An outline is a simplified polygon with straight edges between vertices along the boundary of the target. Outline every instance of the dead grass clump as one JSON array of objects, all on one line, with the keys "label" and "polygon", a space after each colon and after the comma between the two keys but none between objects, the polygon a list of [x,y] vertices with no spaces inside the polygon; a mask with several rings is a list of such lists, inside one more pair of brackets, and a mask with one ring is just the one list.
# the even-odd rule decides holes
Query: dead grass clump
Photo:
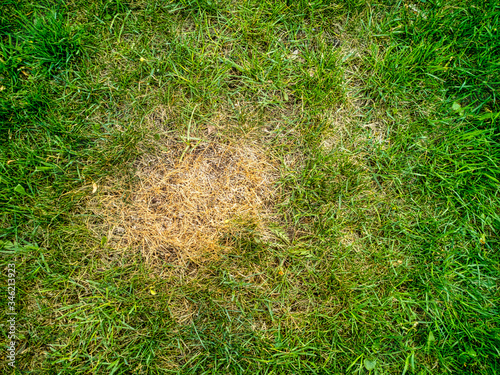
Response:
[{"label": "dead grass clump", "polygon": [[260,150],[250,147],[236,147],[215,143],[207,143],[187,152],[179,144],[168,146],[168,151],[154,157],[148,156],[138,162],[135,183],[118,192],[112,181],[100,189],[101,193],[91,201],[91,211],[103,220],[101,224],[92,226],[94,231],[105,233],[114,246],[139,249],[148,262],[162,261],[183,264],[187,260],[198,260],[216,255],[229,243],[222,241],[223,235],[230,233],[238,224],[251,223],[254,228],[262,228],[269,215],[274,192],[275,169]]}]

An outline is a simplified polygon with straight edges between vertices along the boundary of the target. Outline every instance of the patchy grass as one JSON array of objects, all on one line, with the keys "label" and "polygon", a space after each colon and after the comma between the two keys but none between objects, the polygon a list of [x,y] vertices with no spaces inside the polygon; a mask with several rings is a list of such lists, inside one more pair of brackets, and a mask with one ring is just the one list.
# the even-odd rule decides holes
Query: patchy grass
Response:
[{"label": "patchy grass", "polygon": [[[2,269],[16,263],[17,372],[76,374],[97,373],[257,374],[414,373],[499,373],[499,211],[500,147],[498,91],[500,9],[496,2],[410,3],[347,1],[337,4],[324,1],[271,2],[189,1],[4,2],[0,14],[0,182]],[[274,191],[270,217],[263,232],[253,220],[242,220],[230,230],[203,230],[193,220],[184,222],[198,252],[207,247],[201,238],[225,248],[217,258],[151,263],[142,255],[155,256],[156,246],[139,246],[140,236],[128,237],[130,222],[112,222],[138,208],[164,182],[154,172],[200,180],[204,164],[217,157],[217,151],[228,156],[224,169],[245,171],[248,178],[219,185],[226,194],[243,181],[250,194],[265,176],[252,163],[265,167],[271,160],[279,175],[267,189]],[[88,209],[104,188],[110,195],[107,222]],[[192,202],[197,189],[172,189],[166,198],[183,194],[182,206]],[[227,208],[220,217],[208,212],[204,222],[228,220],[240,211]],[[163,205],[161,219],[183,214],[173,205]],[[7,341],[7,299],[2,299],[2,334]],[[109,227],[112,235],[88,229],[87,223]],[[5,373],[13,372],[3,356],[1,366]],[[146,203],[139,216],[152,215]],[[155,231],[154,223],[142,231]]]}]

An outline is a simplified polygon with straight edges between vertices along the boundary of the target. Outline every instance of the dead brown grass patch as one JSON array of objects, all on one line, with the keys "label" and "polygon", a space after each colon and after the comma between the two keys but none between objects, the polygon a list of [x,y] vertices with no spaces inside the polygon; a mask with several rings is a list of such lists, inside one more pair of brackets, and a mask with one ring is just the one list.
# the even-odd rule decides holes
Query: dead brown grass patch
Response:
[{"label": "dead brown grass patch", "polygon": [[237,146],[218,143],[203,143],[192,149],[178,142],[161,147],[166,151],[154,156],[145,156],[137,162],[134,182],[129,182],[122,188],[118,188],[118,179],[110,180],[100,186],[100,193],[90,201],[90,210],[101,219],[100,223],[89,223],[89,227],[98,235],[105,235],[114,247],[139,249],[148,263],[162,262],[184,264],[188,260],[199,260],[214,257],[232,244],[227,235],[242,225],[249,225],[262,231],[272,212],[272,204],[275,193],[272,187],[276,177],[276,168],[267,158],[263,151],[253,146]]}]

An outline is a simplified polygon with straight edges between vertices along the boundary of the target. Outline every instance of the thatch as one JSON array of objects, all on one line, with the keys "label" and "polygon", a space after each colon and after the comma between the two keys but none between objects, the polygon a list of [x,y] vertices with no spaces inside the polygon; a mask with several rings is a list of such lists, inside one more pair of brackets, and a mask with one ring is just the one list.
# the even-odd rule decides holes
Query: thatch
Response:
[{"label": "thatch", "polygon": [[183,263],[187,260],[207,258],[218,254],[229,245],[223,239],[239,221],[252,222],[257,228],[263,226],[270,213],[276,170],[260,149],[249,146],[233,146],[216,143],[206,143],[188,151],[177,143],[176,147],[170,144],[169,151],[153,157],[145,156],[137,163],[136,179],[125,188],[118,189],[112,179],[99,188],[99,194],[90,201],[91,211],[103,220],[100,224],[91,225],[93,230],[107,236],[115,247],[140,250],[145,258],[151,262]]}]

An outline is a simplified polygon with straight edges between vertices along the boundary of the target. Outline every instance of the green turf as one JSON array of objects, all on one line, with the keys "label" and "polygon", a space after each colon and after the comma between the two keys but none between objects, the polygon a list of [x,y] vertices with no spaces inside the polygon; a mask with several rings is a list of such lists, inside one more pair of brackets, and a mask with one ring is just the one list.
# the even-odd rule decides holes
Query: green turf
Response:
[{"label": "green turf", "polygon": [[[7,341],[7,264],[16,263],[17,373],[48,374],[385,374],[500,373],[499,248],[500,218],[500,7],[496,1],[342,1],[226,1],[198,0],[166,1],[2,1],[0,7],[0,229],[2,276],[1,329],[5,348]],[[188,132],[196,137],[214,125],[223,137],[258,138],[272,158],[281,161],[276,208],[281,218],[273,238],[264,238],[248,226],[233,234],[233,249],[216,261],[182,267],[165,265],[166,278],[157,277],[158,269],[147,266],[138,251],[123,252],[90,233],[85,224],[90,215],[83,205],[95,183],[119,173],[133,173],[135,159],[164,137],[176,140]],[[143,126],[158,106],[169,110],[156,135]],[[1,372],[14,373],[2,351]]]}]

